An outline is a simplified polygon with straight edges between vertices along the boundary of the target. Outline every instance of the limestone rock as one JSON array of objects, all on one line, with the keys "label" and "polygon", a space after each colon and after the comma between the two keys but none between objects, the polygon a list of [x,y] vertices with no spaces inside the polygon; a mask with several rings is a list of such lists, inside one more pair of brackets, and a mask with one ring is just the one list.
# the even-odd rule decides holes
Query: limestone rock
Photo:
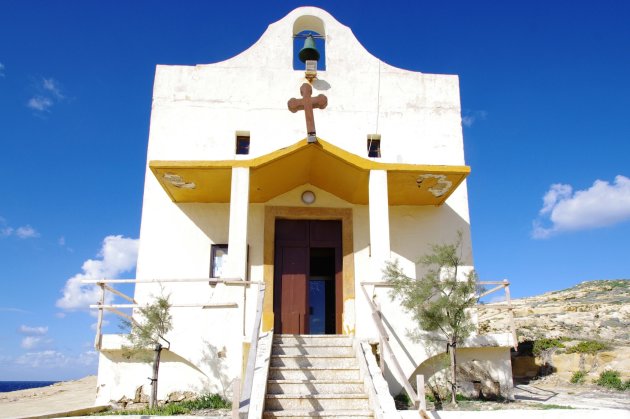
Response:
[{"label": "limestone rock", "polygon": [[[545,369],[555,373],[557,380],[569,381],[575,371],[585,371],[589,381],[595,378],[606,369],[619,370],[623,379],[630,379],[630,280],[600,280],[583,282],[571,288],[547,293],[537,296],[512,300],[514,316],[519,342],[531,342],[544,338],[568,338],[562,343],[568,348],[583,340],[597,340],[608,344],[611,349],[592,354],[567,353],[566,349],[560,349],[544,352],[544,358],[514,354],[512,361],[514,377],[533,377],[544,375]],[[479,306],[478,313],[480,333],[497,333],[509,329],[508,310],[499,310],[496,303]]]},{"label": "limestone rock", "polygon": [[[583,282],[571,288],[547,293],[537,296],[512,300],[519,342],[532,341],[543,337],[552,338],[566,337],[577,339],[592,339],[601,340],[624,346],[630,345],[630,280],[601,280]],[[480,305],[478,311],[480,330],[486,333],[501,333],[508,329],[509,324],[507,311],[498,309],[495,304]]]},{"label": "limestone rock", "polygon": [[198,394],[188,391],[180,392],[182,391],[171,392],[167,397],[167,403],[179,402],[184,401],[188,401],[196,399],[198,396]]},{"label": "limestone rock", "polygon": [[147,394],[145,394],[144,390],[144,386],[140,386],[136,388],[135,395],[133,401],[135,403],[148,403],[149,399]]}]

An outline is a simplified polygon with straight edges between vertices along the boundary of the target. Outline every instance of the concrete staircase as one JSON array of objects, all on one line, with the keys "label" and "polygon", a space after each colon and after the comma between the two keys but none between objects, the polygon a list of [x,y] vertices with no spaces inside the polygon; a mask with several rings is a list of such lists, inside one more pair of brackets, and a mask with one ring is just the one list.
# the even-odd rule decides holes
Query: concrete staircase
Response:
[{"label": "concrete staircase", "polygon": [[268,379],[264,418],[308,418],[319,417],[352,418],[374,418],[363,382],[360,376],[359,366],[352,344],[352,337],[337,335],[275,335],[273,343]]}]

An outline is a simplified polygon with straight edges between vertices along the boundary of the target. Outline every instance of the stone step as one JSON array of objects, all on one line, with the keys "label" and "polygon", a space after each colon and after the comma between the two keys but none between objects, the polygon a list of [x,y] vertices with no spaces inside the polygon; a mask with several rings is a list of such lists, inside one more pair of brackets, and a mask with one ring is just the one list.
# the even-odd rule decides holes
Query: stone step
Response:
[{"label": "stone step", "polygon": [[313,394],[334,394],[363,393],[364,389],[363,382],[359,380],[268,380],[267,390],[267,394],[296,394],[300,395]]},{"label": "stone step", "polygon": [[354,355],[354,349],[349,345],[345,346],[304,345],[274,344],[272,347],[272,355],[329,355],[333,356],[338,355],[343,355],[350,356]]},{"label": "stone step", "polygon": [[277,367],[271,366],[269,369],[268,379],[275,380],[356,380],[360,379],[360,373],[358,368],[332,368],[328,366],[316,367],[311,367],[307,369],[303,369],[299,367],[295,367],[291,368],[287,367]]},{"label": "stone step", "polygon": [[321,411],[336,410],[370,410],[368,396],[362,393],[350,393],[348,394],[317,394],[299,395],[277,394],[266,394],[265,411],[292,410]]},{"label": "stone step", "polygon": [[308,411],[296,410],[298,411],[290,410],[285,410],[281,411],[265,411],[262,418],[273,418],[296,419],[321,418],[349,419],[358,418],[373,418],[373,412],[370,410],[336,410],[320,411],[314,410]]},{"label": "stone step", "polygon": [[352,346],[352,337],[341,335],[289,335],[285,334],[283,335],[275,335],[273,341],[274,345],[275,344],[311,345],[338,346]]},{"label": "stone step", "polygon": [[317,355],[272,355],[270,361],[270,367],[277,367],[304,368],[317,367],[340,368],[350,368],[357,367],[357,361],[355,356],[339,356]]}]

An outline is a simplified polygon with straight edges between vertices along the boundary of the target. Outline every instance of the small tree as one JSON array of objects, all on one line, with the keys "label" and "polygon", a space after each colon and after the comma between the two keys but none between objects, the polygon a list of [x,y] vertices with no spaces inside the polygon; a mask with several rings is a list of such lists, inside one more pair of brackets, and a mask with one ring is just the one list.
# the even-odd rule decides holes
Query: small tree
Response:
[{"label": "small tree", "polygon": [[431,245],[431,253],[424,256],[419,261],[426,269],[425,275],[418,280],[410,278],[404,274],[397,261],[387,263],[383,271],[384,277],[392,286],[390,297],[400,299],[404,309],[410,313],[421,329],[411,333],[411,337],[417,339],[426,339],[428,336],[420,331],[437,332],[446,339],[446,350],[450,353],[451,391],[452,403],[456,404],[457,381],[456,376],[456,346],[470,335],[474,328],[467,309],[474,307],[478,300],[475,270],[466,273],[465,279],[458,279],[458,270],[462,266],[461,249],[462,235],[460,231],[455,244]]},{"label": "small tree", "polygon": [[143,353],[149,348],[153,349],[154,353],[153,357],[147,357],[147,361],[152,362],[151,392],[149,406],[152,408],[156,406],[157,400],[158,377],[161,352],[163,348],[162,341],[168,342],[164,337],[172,328],[172,317],[170,313],[171,306],[168,297],[161,296],[156,298],[154,302],[138,309],[138,313],[139,321],[123,321],[124,326],[130,329],[128,339],[130,343],[130,347],[124,347],[131,356],[139,353]]}]

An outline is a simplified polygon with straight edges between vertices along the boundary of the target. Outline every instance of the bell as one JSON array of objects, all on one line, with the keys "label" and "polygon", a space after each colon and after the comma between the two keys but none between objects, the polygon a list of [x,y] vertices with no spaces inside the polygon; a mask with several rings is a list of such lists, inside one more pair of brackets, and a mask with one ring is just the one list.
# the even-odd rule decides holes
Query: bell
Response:
[{"label": "bell", "polygon": [[300,61],[304,63],[308,60],[312,60],[319,61],[320,55],[316,47],[314,38],[310,33],[305,40],[304,47],[300,51],[298,55]]}]

